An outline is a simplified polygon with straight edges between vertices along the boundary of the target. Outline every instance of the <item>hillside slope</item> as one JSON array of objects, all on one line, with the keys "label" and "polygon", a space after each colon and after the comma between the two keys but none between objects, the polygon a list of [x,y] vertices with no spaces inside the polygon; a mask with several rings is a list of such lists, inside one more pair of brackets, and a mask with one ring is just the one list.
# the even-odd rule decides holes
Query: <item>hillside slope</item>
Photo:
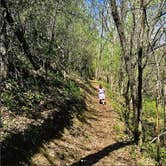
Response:
[{"label": "hillside slope", "polygon": [[73,126],[70,130],[66,129],[62,135],[61,139],[53,139],[49,142],[45,143],[40,147],[38,151],[31,159],[31,165],[40,165],[44,166],[49,165],[64,166],[70,165],[74,166],[85,165],[85,166],[92,165],[98,166],[119,165],[121,166],[124,165],[153,165],[152,161],[141,156],[141,155],[132,141],[131,142],[126,134],[125,136],[125,130],[124,123],[120,120],[119,116],[116,112],[111,106],[111,101],[107,98],[107,105],[101,105],[98,103],[97,92],[98,82],[92,80],[91,85],[91,91],[85,93],[86,98],[86,102],[88,109],[80,118],[74,118]]}]

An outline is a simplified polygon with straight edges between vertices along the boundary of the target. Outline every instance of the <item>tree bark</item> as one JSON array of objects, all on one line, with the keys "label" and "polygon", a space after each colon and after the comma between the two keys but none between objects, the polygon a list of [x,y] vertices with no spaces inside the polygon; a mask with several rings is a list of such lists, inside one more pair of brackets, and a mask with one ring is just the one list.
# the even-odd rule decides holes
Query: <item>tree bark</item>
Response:
[{"label": "tree bark", "polygon": [[9,46],[9,42],[7,34],[7,24],[5,19],[4,18],[5,14],[3,11],[2,21],[3,19],[2,23],[3,22],[1,33],[2,31],[1,39],[3,44],[0,47],[1,47],[0,58],[0,82],[6,79],[7,75],[7,69],[8,71],[7,67],[8,69],[7,64],[7,53]]},{"label": "tree bark", "polygon": [[[121,21],[119,14],[116,3],[116,0],[110,0],[111,11],[112,13],[113,19],[117,28],[117,29],[119,36],[121,46],[122,50],[122,55],[121,59],[124,60],[125,63],[125,67],[126,73],[128,77],[128,82],[132,99],[133,105],[133,109],[135,112],[135,106],[136,106],[135,102],[134,93],[134,75],[132,65],[130,60],[132,52],[132,38],[130,41],[130,43],[131,45],[129,46],[130,50],[127,49],[127,42],[126,37],[124,32],[123,21],[122,19]],[[129,100],[129,95],[128,97],[126,95],[125,99]],[[128,103],[128,109],[130,106],[130,102],[125,102]],[[131,38],[134,36],[132,35],[131,35]],[[129,93],[127,94],[128,96],[129,94]],[[133,31],[132,33],[134,33]],[[134,25],[135,27],[135,24]]]},{"label": "tree bark", "polygon": [[142,119],[141,121],[142,113],[142,77],[143,73],[142,62],[142,56],[143,52],[142,47],[139,49],[138,56],[138,92],[137,107],[137,119],[135,131],[135,136],[134,134],[135,138],[134,137],[135,141],[136,142],[138,143],[136,144],[142,145]]}]

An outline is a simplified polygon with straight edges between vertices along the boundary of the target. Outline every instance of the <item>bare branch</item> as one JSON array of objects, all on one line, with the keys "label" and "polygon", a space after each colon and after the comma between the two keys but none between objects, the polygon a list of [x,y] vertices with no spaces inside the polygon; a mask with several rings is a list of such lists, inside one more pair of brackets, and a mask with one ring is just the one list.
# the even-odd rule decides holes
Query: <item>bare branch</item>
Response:
[{"label": "bare branch", "polygon": [[151,43],[152,46],[154,46],[158,39],[156,41],[156,38],[160,31],[164,26],[164,23],[163,25],[159,27]]},{"label": "bare branch", "polygon": [[161,49],[159,48],[166,47],[166,43],[163,44],[155,47],[154,50]]},{"label": "bare branch", "polygon": [[[164,135],[166,135],[166,131],[162,132],[164,133],[159,134],[159,137],[163,136]],[[155,140],[156,142],[156,140],[158,137],[156,137],[149,143],[152,144]]]}]

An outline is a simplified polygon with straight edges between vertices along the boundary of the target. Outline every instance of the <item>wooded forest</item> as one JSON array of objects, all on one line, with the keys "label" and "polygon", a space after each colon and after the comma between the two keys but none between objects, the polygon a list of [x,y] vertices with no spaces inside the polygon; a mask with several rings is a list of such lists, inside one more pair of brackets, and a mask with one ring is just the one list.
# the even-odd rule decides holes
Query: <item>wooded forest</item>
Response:
[{"label": "wooded forest", "polygon": [[[166,165],[166,66],[166,0],[160,0],[1,0],[0,15],[0,117],[1,165],[53,165],[57,166],[78,165],[92,165],[97,164],[102,166],[115,165],[142,165]],[[106,106],[98,103],[98,85],[102,84],[106,92]],[[54,145],[53,155],[49,154],[50,149],[48,145],[51,141]],[[70,139],[72,147],[64,146]],[[101,135],[105,132],[102,141],[104,146],[101,146]],[[85,149],[90,147],[94,144],[97,148]],[[37,159],[36,154],[43,157]],[[78,141],[78,146],[73,142]],[[106,136],[110,133],[107,141]],[[127,153],[130,157],[126,159]],[[117,158],[119,154],[122,159]],[[93,124],[95,129],[93,134]],[[83,138],[89,142],[84,142]]]}]

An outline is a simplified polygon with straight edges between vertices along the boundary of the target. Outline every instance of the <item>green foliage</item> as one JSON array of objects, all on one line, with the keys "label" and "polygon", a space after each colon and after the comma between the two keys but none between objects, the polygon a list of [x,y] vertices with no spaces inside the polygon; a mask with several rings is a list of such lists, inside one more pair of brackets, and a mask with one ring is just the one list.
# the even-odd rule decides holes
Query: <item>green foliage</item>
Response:
[{"label": "green foliage", "polygon": [[121,131],[121,127],[117,124],[116,123],[113,127],[117,134],[118,133]]},{"label": "green foliage", "polygon": [[17,100],[14,104],[14,99],[16,94],[17,96],[17,93],[21,92],[21,88],[20,90],[19,87],[17,83],[13,80],[8,80],[10,81],[6,82],[5,87],[3,90],[3,92],[1,92],[1,96],[2,102],[5,106],[9,108],[13,108],[14,109],[13,107],[17,107],[17,102],[18,104]]},{"label": "green foliage", "polygon": [[[156,102],[154,98],[146,95],[145,97],[144,95],[143,111],[144,109],[143,114],[143,121],[144,133],[144,137],[146,141],[150,140],[154,137],[156,133],[155,133],[157,112],[156,111]],[[164,113],[162,107],[162,106],[163,105],[159,104],[159,110],[160,122],[161,124],[164,118]],[[161,129],[162,131],[162,128]]]},{"label": "green foliage", "polygon": [[8,80],[8,82],[6,82],[5,87],[3,90],[2,94],[1,92],[1,97],[3,105],[9,109],[9,110],[17,113],[20,114],[27,112],[31,113],[29,112],[35,111],[37,105],[38,106],[40,102],[44,97],[44,94],[41,92],[40,92],[29,90],[24,87],[19,85],[16,81],[12,80]]},{"label": "green foliage", "polygon": [[[77,72],[86,79],[93,76],[95,71],[93,58],[96,56],[97,51],[96,46],[97,44],[96,39],[98,36],[98,32],[96,27],[92,28],[94,21],[94,19],[85,8],[84,1],[71,0],[67,1],[56,1],[52,0],[50,1],[42,0],[36,1],[32,0],[32,1],[25,0],[22,2],[14,1],[10,3],[10,10],[20,14],[18,17],[14,18],[16,24],[21,25],[24,31],[24,35],[27,42],[34,57],[39,60],[41,67],[45,69],[44,64],[45,66],[46,61],[53,66],[54,70],[58,72],[68,71]],[[23,64],[29,64],[23,53],[23,52],[16,48],[20,45],[17,41],[14,45],[11,41],[11,54],[15,54],[20,57],[18,58],[23,60]],[[31,65],[27,65],[29,70],[31,67]],[[10,38],[13,35],[11,31],[11,36],[7,36]]]},{"label": "green foliage", "polygon": [[160,152],[161,160],[164,166],[166,163],[166,147],[161,147]]},{"label": "green foliage", "polygon": [[[146,96],[148,95],[144,96],[144,104],[143,108],[144,106],[144,111],[145,117],[154,118],[155,120],[156,114],[156,99],[155,101],[154,97],[150,96]],[[163,105],[159,104],[159,115],[162,119],[164,117],[163,113],[162,106]]]},{"label": "green foliage", "polygon": [[136,159],[137,155],[137,150],[136,146],[132,146],[131,149],[131,155],[133,159]]},{"label": "green foliage", "polygon": [[[42,105],[48,109],[53,109],[58,102],[59,100],[63,101],[67,99],[73,100],[73,102],[77,102],[82,99],[82,93],[79,88],[75,82],[71,80],[67,80],[65,81],[60,77],[55,78],[51,75],[48,79],[52,78],[52,79],[48,84],[47,86],[45,83],[45,87],[41,86],[41,87],[36,84],[34,80],[33,82],[31,77],[31,79],[27,78],[26,84],[28,81],[31,86],[27,86],[19,85],[17,81],[11,80],[6,81],[4,88],[1,92],[1,101],[4,107],[16,114],[30,116],[34,113],[40,111],[40,108],[42,102],[43,104]],[[57,95],[59,94],[59,90],[61,91],[61,95]]]},{"label": "green foliage", "polygon": [[76,99],[80,99],[81,95],[81,93],[80,89],[76,84],[76,83],[70,80],[69,80],[66,85],[65,90],[66,96],[68,96],[72,97]]},{"label": "green foliage", "polygon": [[[145,150],[149,156],[150,155],[152,158],[156,159],[157,153],[157,147],[156,143],[152,143],[152,144],[147,143],[142,146],[146,149]],[[166,148],[165,147],[161,147],[160,150],[160,154],[161,162],[164,166],[166,163],[166,155],[165,151],[166,153]]]},{"label": "green foliage", "polygon": [[146,115],[146,116],[150,117],[154,117],[156,113],[155,109],[156,111],[156,104],[154,99],[153,99],[149,96],[145,96],[144,99],[144,112]]}]

